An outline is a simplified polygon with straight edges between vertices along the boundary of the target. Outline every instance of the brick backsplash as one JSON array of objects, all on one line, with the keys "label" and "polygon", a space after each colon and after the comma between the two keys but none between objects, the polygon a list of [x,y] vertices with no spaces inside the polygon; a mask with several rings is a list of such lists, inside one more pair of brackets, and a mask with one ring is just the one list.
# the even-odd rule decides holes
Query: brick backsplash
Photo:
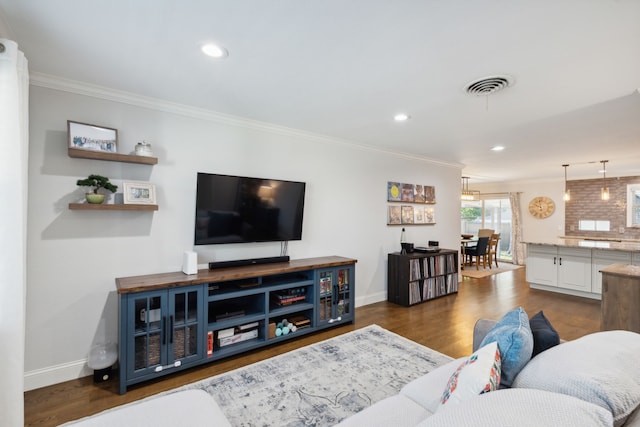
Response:
[{"label": "brick backsplash", "polygon": [[[633,239],[640,239],[640,228],[626,228],[627,184],[640,184],[640,177],[616,177],[605,179],[610,193],[610,198],[607,202],[600,199],[600,191],[603,185],[603,179],[575,180],[566,182],[571,194],[571,200],[565,203],[565,236],[580,236],[598,238]],[[600,231],[582,231],[578,229],[578,220],[610,220],[610,232]],[[620,227],[624,228],[624,233],[619,233]]]}]

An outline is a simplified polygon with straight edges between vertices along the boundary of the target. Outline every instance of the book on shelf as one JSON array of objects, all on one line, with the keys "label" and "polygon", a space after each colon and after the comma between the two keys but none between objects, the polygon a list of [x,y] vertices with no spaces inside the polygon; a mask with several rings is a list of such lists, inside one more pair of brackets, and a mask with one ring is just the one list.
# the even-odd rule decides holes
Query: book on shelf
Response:
[{"label": "book on shelf", "polygon": [[258,337],[259,321],[256,321],[224,329],[217,331],[217,342],[220,347]]},{"label": "book on shelf", "polygon": [[258,337],[258,328],[250,330],[244,332],[240,332],[228,337],[218,338],[218,343],[219,347],[222,347],[256,338]]},{"label": "book on shelf", "polygon": [[270,296],[271,299],[276,305],[281,306],[291,305],[292,304],[300,301],[304,301],[307,299],[306,294],[306,288],[295,288],[271,293]]},{"label": "book on shelf", "polygon": [[306,317],[302,315],[296,315],[291,317],[287,320],[292,323],[296,325],[297,329],[306,328],[310,327],[311,325],[311,320]]}]

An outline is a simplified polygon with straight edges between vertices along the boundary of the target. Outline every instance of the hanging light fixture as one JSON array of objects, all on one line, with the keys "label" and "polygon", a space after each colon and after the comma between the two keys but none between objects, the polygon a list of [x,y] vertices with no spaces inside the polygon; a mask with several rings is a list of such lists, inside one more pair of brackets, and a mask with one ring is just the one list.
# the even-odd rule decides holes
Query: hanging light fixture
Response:
[{"label": "hanging light fixture", "polygon": [[601,189],[601,200],[606,201],[610,200],[609,199],[609,190],[606,186],[606,164],[609,160],[605,160],[601,161],[603,168],[602,170],[603,174],[603,185]]},{"label": "hanging light fixture", "polygon": [[570,164],[563,164],[564,172],[564,190],[563,199],[565,202],[570,201],[570,191],[567,187],[567,168]]},{"label": "hanging light fixture", "polygon": [[469,177],[464,177],[463,175],[462,179],[462,183],[461,200],[466,201],[474,201],[479,200],[480,193],[479,191],[469,190],[468,185],[468,183]]}]

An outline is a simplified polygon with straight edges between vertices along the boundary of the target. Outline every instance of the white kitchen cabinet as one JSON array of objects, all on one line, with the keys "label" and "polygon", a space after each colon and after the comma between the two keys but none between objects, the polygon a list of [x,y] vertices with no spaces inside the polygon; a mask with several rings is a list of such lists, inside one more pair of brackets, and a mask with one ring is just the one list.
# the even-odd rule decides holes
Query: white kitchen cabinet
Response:
[{"label": "white kitchen cabinet", "polygon": [[559,292],[574,293],[571,291],[579,291],[578,295],[592,294],[592,280],[591,249],[579,248],[561,247],[550,245],[543,245],[529,244],[527,260],[527,280],[533,288],[551,288]]},{"label": "white kitchen cabinet", "polygon": [[528,253],[526,265],[526,274],[528,282],[543,285],[556,287],[558,282],[557,265],[557,261],[558,255],[556,246],[544,245],[540,245],[528,244]]}]

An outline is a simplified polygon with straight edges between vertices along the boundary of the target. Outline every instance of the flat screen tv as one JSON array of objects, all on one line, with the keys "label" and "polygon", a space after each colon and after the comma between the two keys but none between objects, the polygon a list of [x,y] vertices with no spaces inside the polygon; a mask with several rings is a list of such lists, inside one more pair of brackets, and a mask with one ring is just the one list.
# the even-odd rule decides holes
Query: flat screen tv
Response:
[{"label": "flat screen tv", "polygon": [[214,174],[198,172],[197,180],[194,245],[203,245],[237,243],[301,240],[305,191],[306,184],[301,182]]}]

